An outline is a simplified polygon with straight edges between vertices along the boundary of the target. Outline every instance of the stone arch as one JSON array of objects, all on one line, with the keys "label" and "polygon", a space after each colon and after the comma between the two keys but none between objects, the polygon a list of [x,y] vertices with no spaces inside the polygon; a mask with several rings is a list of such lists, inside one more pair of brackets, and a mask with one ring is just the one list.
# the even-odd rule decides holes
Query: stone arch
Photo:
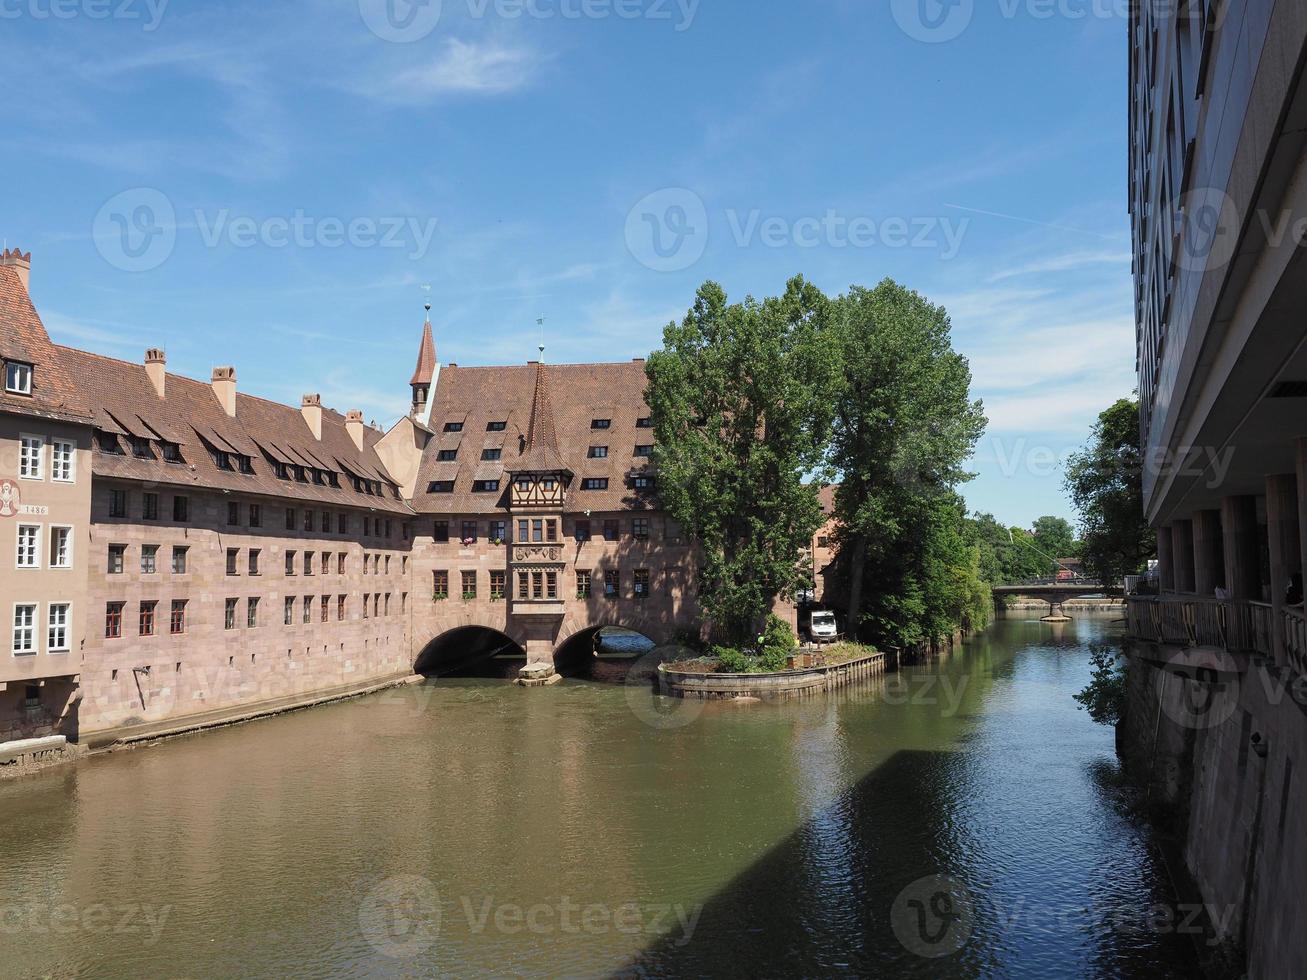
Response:
[{"label": "stone arch", "polygon": [[676,631],[676,626],[638,611],[626,613],[621,610],[604,610],[602,615],[586,615],[587,610],[570,610],[558,632],[554,645],[555,653],[580,633],[607,627],[625,629],[640,633],[658,645],[669,643]]},{"label": "stone arch", "polygon": [[413,672],[427,676],[496,676],[513,674],[520,665],[510,661],[511,668],[492,661],[496,654],[520,652],[521,664],[526,662],[525,644],[506,631],[475,621],[475,617],[467,617],[471,621],[444,629],[428,641],[418,653],[413,666]]}]

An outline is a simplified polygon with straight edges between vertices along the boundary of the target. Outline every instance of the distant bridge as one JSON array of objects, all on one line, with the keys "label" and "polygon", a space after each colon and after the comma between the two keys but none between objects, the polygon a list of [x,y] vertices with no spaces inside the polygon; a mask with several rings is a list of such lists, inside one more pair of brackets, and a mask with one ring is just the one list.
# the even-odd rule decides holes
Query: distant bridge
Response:
[{"label": "distant bridge", "polygon": [[1018,596],[1047,602],[1051,609],[1047,621],[1066,621],[1063,609],[1063,603],[1072,599],[1095,596],[1119,596],[1123,594],[1123,589],[1106,587],[1099,582],[1086,579],[1078,579],[1070,581],[1040,580],[1028,583],[992,587],[996,599],[1006,596]]}]

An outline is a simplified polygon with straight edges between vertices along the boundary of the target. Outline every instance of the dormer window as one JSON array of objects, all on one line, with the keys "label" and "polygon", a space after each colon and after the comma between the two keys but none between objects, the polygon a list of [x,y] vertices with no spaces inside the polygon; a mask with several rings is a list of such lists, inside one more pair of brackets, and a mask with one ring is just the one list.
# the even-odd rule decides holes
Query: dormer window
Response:
[{"label": "dormer window", "polygon": [[289,472],[286,464],[279,461],[273,461],[274,471],[275,475],[280,479],[285,480],[289,478]]},{"label": "dormer window", "polygon": [[533,483],[528,479],[519,479],[516,484],[518,492],[530,492]]},{"label": "dormer window", "polygon": [[214,448],[210,448],[210,454],[215,466],[222,470],[231,470],[232,468],[230,457],[228,453]]},{"label": "dormer window", "polygon": [[593,419],[591,425],[592,430],[608,430],[611,426],[611,419]]},{"label": "dormer window", "polygon": [[183,462],[179,444],[165,441],[160,443],[160,448],[163,459],[168,462]]},{"label": "dormer window", "polygon": [[457,449],[450,449],[446,450],[439,450],[437,456],[437,461],[442,462],[449,462],[457,460]]},{"label": "dormer window", "polygon": [[243,474],[250,475],[255,473],[252,462],[252,458],[246,455],[239,455],[237,458],[239,471]]},{"label": "dormer window", "polygon": [[637,419],[636,426],[639,429],[651,429],[653,426],[653,421],[651,417],[642,417]]},{"label": "dormer window", "polygon": [[449,433],[459,433],[463,431],[463,422],[447,422],[444,426],[444,432]]},{"label": "dormer window", "polygon": [[502,432],[506,431],[507,425],[507,421],[492,421],[487,424],[486,431],[489,432]]},{"label": "dormer window", "polygon": [[117,436],[111,433],[101,431],[96,433],[96,440],[99,447],[102,452],[115,455],[122,455],[122,448]]},{"label": "dormer window", "polygon": [[134,436],[130,438],[133,454],[136,458],[153,458],[151,447],[148,439]]},{"label": "dormer window", "polygon": [[607,458],[608,454],[608,446],[589,446],[588,458],[595,459],[600,459]]},{"label": "dormer window", "polygon": [[435,494],[452,494],[454,491],[454,481],[431,481],[428,486],[428,493]]},{"label": "dormer window", "polygon": [[30,364],[10,361],[5,364],[5,389],[7,393],[27,395],[32,394],[32,381],[33,369]]}]

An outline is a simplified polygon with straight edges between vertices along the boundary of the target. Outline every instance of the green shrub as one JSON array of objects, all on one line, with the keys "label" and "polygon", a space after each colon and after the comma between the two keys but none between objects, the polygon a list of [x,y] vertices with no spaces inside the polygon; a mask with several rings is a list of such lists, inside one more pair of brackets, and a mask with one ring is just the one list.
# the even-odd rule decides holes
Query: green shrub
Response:
[{"label": "green shrub", "polygon": [[720,646],[713,646],[711,653],[720,663],[723,672],[730,673],[745,673],[750,672],[750,659],[741,651],[735,648]]},{"label": "green shrub", "polygon": [[774,615],[769,615],[762,633],[759,653],[761,667],[764,671],[773,672],[786,669],[789,659],[798,649],[798,643],[789,625]]},{"label": "green shrub", "polygon": [[1117,651],[1104,646],[1092,646],[1090,662],[1092,666],[1091,679],[1086,688],[1073,696],[1083,710],[1087,710],[1091,718],[1099,724],[1114,726],[1119,722],[1123,712],[1126,698],[1125,677]]}]

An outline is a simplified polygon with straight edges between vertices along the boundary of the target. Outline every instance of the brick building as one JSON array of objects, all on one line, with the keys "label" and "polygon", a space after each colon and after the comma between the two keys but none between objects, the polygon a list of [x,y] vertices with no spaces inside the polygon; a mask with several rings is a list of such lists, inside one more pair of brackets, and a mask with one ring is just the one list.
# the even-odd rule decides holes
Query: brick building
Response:
[{"label": "brick building", "polygon": [[0,661],[0,740],[57,732],[95,741],[210,719],[256,707],[357,690],[423,670],[435,672],[486,641],[504,653],[511,673],[531,662],[535,673],[550,675],[556,659],[590,660],[598,629],[621,625],[660,641],[700,623],[691,585],[691,548],[682,531],[657,505],[643,362],[440,369],[429,317],[423,329],[409,415],[385,433],[363,423],[361,412],[336,413],[308,394],[296,408],[239,393],[235,367],[217,367],[206,382],[168,373],[164,351],[153,348],[136,364],[52,344],[27,293],[30,257],[6,251],[0,262],[0,352],[5,374],[0,413],[0,545],[18,557],[0,571],[9,631],[7,655]]}]

